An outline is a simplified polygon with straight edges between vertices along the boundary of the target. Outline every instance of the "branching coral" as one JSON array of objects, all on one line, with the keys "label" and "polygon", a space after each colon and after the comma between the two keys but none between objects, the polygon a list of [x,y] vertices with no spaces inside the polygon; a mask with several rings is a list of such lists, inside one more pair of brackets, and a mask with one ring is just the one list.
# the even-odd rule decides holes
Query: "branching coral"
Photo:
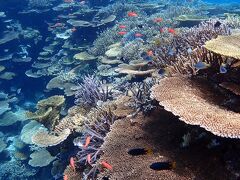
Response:
[{"label": "branching coral", "polygon": [[[194,65],[197,62],[205,60],[212,61],[214,60],[210,58],[215,55],[210,54],[209,58],[209,52],[202,47],[205,43],[207,41],[213,38],[215,38],[219,35],[230,35],[230,29],[224,22],[217,19],[210,19],[209,21],[203,22],[198,26],[188,29],[188,28],[181,30],[177,35],[173,36],[170,40],[166,41],[164,45],[159,47],[155,50],[157,58],[156,64],[161,67],[164,66],[171,66],[177,71],[175,72],[180,72],[186,74],[195,74],[196,72]],[[217,22],[221,23],[219,27],[214,27]]]},{"label": "branching coral", "polygon": [[[104,142],[104,138],[109,131],[110,131],[110,127],[116,119],[116,117],[109,111],[104,111],[100,113],[103,115],[100,115],[96,118],[93,120],[90,116],[91,121],[85,122],[85,128],[83,134],[83,136],[79,137],[74,140],[74,144],[80,148],[81,150],[78,152],[77,157],[77,162],[78,166],[83,167],[84,167],[83,174],[83,179],[87,179],[92,178],[93,180],[98,172],[98,165],[97,161],[102,153],[101,146]],[[85,144],[86,139],[90,137],[91,138],[90,143],[87,147],[84,146]],[[88,159],[86,158],[89,157]]]},{"label": "branching coral", "polygon": [[103,83],[98,79],[93,76],[86,76],[85,78],[84,76],[83,82],[78,86],[77,91],[75,95],[75,103],[79,105],[94,106],[96,106],[99,101],[107,101],[110,97],[111,99],[111,90],[108,89],[108,87],[104,87],[104,83]]},{"label": "branching coral", "polygon": [[136,82],[132,84],[130,84],[130,83],[126,85],[127,87],[127,95],[129,95],[132,97],[130,101],[130,102],[127,103],[130,107],[136,110],[137,111],[133,114],[136,114],[141,111],[142,113],[146,115],[150,113],[155,107],[154,101],[150,98],[150,90],[153,85],[156,84],[155,80],[153,79],[147,79],[143,82]]}]

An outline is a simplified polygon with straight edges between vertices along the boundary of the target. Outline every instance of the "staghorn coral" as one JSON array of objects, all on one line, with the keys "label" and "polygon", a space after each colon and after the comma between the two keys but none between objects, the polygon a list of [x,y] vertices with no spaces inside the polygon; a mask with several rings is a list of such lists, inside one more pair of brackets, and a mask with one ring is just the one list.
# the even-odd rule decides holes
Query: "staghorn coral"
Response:
[{"label": "staghorn coral", "polygon": [[[217,19],[210,19],[209,21],[203,22],[198,26],[190,28],[186,28],[182,29],[174,36],[169,39],[163,38],[163,45],[155,49],[155,53],[158,59],[154,61],[158,67],[170,67],[170,69],[174,70],[173,73],[179,72],[182,74],[188,74],[186,75],[196,74],[196,69],[194,68],[194,64],[199,61],[203,61],[206,60],[211,61],[216,58],[212,59],[213,55],[202,47],[207,41],[217,37],[219,35],[230,35],[230,28],[224,22]],[[221,25],[216,29],[214,26],[216,22],[221,22]]]},{"label": "staghorn coral", "polygon": [[171,112],[175,115],[180,117],[180,121],[181,120],[188,124],[197,125],[209,131],[218,136],[232,138],[240,138],[239,124],[240,114],[231,111],[219,106],[219,100],[216,94],[211,91],[211,88],[206,86],[206,82],[196,82],[193,80],[183,77],[171,77],[169,78],[165,78],[161,80],[158,85],[153,86],[151,94],[151,97],[157,100],[166,110]]},{"label": "staghorn coral", "polygon": [[[110,131],[110,127],[116,119],[116,117],[112,114],[110,110],[106,111],[101,111],[101,114],[102,115],[98,114],[97,118],[92,118],[96,116],[89,115],[89,121],[86,121],[84,126],[85,128],[82,136],[77,138],[74,140],[74,144],[80,148],[80,150],[77,155],[77,162],[78,166],[83,167],[84,165],[83,174],[83,179],[95,178],[97,173],[98,173],[98,166],[97,161],[102,153],[101,146],[104,141],[104,138],[109,131]],[[91,137],[91,139],[90,144],[86,147],[82,146],[85,144],[85,140],[87,137]],[[90,160],[91,164],[90,165],[87,161],[87,156],[90,155]],[[96,113],[92,111],[94,114]]]},{"label": "staghorn coral", "polygon": [[126,84],[127,94],[127,95],[131,96],[131,100],[127,103],[128,106],[136,110],[137,111],[133,114],[136,114],[141,111],[145,115],[149,114],[152,110],[156,107],[154,102],[150,97],[150,90],[153,85],[157,83],[156,82],[154,79],[149,79],[151,78],[144,80],[143,82],[139,82],[131,83]]},{"label": "staghorn coral", "polygon": [[108,87],[104,87],[104,85],[100,80],[93,76],[86,76],[83,78],[83,82],[78,86],[77,91],[75,95],[75,104],[89,106],[96,106],[98,102],[99,101],[106,101],[111,98],[111,90],[108,89]]},{"label": "staghorn coral", "polygon": [[78,171],[74,171],[72,167],[70,165],[66,167],[66,170],[65,168],[63,175],[64,173],[64,177],[65,176],[70,180],[75,180],[80,179],[78,180],[82,179],[82,173],[81,175]]}]

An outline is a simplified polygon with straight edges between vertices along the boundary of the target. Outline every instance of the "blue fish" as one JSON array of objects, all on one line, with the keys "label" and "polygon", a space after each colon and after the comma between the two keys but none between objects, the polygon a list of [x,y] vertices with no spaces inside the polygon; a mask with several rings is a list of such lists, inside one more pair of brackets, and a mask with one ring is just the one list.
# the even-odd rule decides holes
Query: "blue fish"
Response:
[{"label": "blue fish", "polygon": [[210,65],[204,62],[200,61],[194,65],[195,68],[199,70],[208,68]]},{"label": "blue fish", "polygon": [[168,55],[173,56],[175,53],[173,49],[172,48],[168,50]]},{"label": "blue fish", "polygon": [[223,74],[227,73],[227,71],[226,67],[227,67],[225,63],[222,63],[219,69],[220,73]]},{"label": "blue fish", "polygon": [[187,49],[188,54],[191,54],[192,53],[192,49],[190,48]]},{"label": "blue fish", "polygon": [[160,70],[159,68],[158,74],[161,76],[165,76],[167,73],[166,69],[162,68]]}]

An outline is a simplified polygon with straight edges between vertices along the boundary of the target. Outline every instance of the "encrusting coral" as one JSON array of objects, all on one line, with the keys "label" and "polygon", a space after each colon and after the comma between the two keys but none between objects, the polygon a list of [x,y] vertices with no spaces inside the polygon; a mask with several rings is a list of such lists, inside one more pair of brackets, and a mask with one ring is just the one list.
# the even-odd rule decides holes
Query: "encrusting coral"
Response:
[{"label": "encrusting coral", "polygon": [[240,120],[240,114],[235,112],[231,111],[219,106],[219,101],[214,93],[204,83],[200,83],[185,77],[171,77],[160,80],[158,85],[153,86],[151,94],[151,97],[155,99],[168,111],[172,112],[174,115],[179,116],[180,120],[181,120],[188,124],[194,125],[198,125],[218,136],[232,138],[240,138]]}]

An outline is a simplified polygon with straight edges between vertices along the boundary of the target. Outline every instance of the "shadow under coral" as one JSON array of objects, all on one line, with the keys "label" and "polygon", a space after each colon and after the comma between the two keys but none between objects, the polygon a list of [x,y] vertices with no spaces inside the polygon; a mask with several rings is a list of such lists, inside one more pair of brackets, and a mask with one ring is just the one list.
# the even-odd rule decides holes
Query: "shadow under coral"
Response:
[{"label": "shadow under coral", "polygon": [[[113,171],[105,171],[100,174],[99,177],[108,177],[111,179],[145,179],[149,180],[158,179],[195,179],[199,180],[206,179],[210,180],[215,179],[236,179],[226,166],[226,155],[235,148],[236,144],[240,144],[239,141],[220,138],[213,135],[200,128],[194,126],[190,126],[180,121],[170,113],[162,110],[156,110],[151,116],[147,117],[139,115],[130,121],[126,119],[116,121],[111,128],[111,132],[108,134],[102,147],[104,153],[100,159],[109,162],[113,167]],[[172,170],[155,171],[149,168],[152,163],[161,161],[159,162],[176,161],[176,168]],[[153,154],[149,154],[137,156],[132,156],[128,154],[128,151],[134,148],[148,148],[153,150]],[[183,135],[190,131],[196,138],[188,147],[183,148],[181,145]],[[209,148],[208,145],[214,137],[221,141],[220,145]],[[200,136],[206,134],[202,137]]]}]

